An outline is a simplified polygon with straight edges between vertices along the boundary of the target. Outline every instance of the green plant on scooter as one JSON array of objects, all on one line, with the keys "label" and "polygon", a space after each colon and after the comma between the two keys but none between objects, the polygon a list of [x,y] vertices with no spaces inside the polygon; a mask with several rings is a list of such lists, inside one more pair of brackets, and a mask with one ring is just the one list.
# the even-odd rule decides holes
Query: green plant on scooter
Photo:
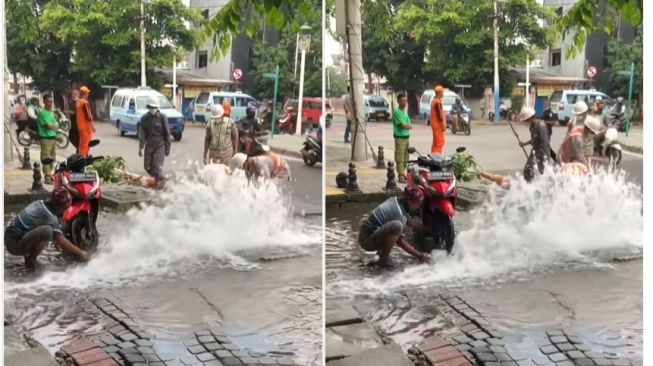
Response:
[{"label": "green plant on scooter", "polygon": [[456,154],[452,157],[454,164],[454,174],[457,180],[463,182],[468,182],[473,180],[478,179],[480,171],[480,167],[472,155],[467,153],[462,152]]}]

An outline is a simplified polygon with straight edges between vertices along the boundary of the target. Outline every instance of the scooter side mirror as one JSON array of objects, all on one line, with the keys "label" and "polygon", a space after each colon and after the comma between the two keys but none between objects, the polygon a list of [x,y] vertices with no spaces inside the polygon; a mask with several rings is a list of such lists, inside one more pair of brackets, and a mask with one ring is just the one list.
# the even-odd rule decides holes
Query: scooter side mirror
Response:
[{"label": "scooter side mirror", "polygon": [[416,148],[412,147],[408,147],[408,150],[409,154],[415,154],[417,152]]},{"label": "scooter side mirror", "polygon": [[94,139],[89,142],[89,147],[94,147],[100,144],[100,140],[98,139]]},{"label": "scooter side mirror", "polygon": [[461,153],[465,151],[467,149],[464,147],[458,147],[456,150],[457,153]]}]

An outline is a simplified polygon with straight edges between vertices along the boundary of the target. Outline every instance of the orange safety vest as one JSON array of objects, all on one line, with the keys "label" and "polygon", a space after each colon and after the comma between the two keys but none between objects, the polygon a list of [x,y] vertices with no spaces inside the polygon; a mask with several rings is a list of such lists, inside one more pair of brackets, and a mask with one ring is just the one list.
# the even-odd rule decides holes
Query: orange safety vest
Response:
[{"label": "orange safety vest", "polygon": [[443,130],[442,125],[445,120],[444,110],[441,99],[436,97],[433,101],[431,105],[431,124],[433,139],[431,150],[432,153],[442,153],[444,148],[445,142],[445,134],[446,126]]}]

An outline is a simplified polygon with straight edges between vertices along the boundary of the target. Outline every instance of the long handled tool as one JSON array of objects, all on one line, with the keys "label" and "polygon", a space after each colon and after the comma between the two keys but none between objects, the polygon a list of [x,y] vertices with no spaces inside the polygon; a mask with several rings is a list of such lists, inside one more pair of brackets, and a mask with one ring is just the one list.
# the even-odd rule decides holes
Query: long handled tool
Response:
[{"label": "long handled tool", "polygon": [[4,121],[4,125],[8,132],[9,132],[10,138],[10,143],[15,149],[20,162],[21,163],[23,163],[24,158],[18,147],[17,143],[14,140],[12,135],[11,137],[11,130],[9,126],[7,125],[7,121]]},{"label": "long handled tool", "polygon": [[[508,120],[508,123],[512,131],[516,138],[517,138],[518,142],[520,142],[520,139],[510,120]],[[527,159],[529,158],[528,154],[523,146],[520,145]]]}]

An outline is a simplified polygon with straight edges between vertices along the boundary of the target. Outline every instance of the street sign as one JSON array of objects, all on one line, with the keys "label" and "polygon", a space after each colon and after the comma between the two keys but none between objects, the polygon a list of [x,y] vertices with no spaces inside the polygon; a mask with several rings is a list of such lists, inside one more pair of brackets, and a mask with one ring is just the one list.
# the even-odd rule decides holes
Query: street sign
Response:
[{"label": "street sign", "polygon": [[597,74],[597,71],[596,67],[590,65],[587,69],[586,71],[587,75],[590,79],[594,79]]},{"label": "street sign", "polygon": [[235,69],[233,72],[233,76],[235,80],[239,80],[241,79],[243,74],[241,69]]}]

